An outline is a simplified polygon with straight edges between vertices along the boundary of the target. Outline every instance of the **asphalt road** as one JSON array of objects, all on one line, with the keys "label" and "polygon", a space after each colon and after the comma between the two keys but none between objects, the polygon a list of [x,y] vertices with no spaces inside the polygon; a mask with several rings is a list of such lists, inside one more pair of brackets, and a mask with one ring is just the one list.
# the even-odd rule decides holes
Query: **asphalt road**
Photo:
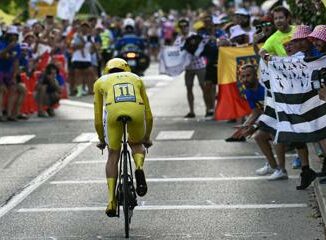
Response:
[{"label": "asphalt road", "polygon": [[[312,186],[304,191],[295,191],[295,186],[299,184],[299,170],[291,170],[290,163],[292,156],[288,155],[287,168],[290,176],[289,180],[271,182],[255,175],[255,170],[265,163],[258,148],[252,140],[244,143],[227,143],[223,140],[232,133],[232,124],[204,119],[204,106],[198,84],[195,87],[196,119],[186,120],[182,117],[188,112],[183,76],[173,78],[157,75],[157,65],[153,65],[146,74],[146,82],[155,119],[153,134],[154,145],[149,151],[145,165],[149,191],[145,197],[139,199],[132,220],[130,239],[152,239],[159,240],[190,239],[283,240],[310,240],[325,239],[321,218],[315,216],[315,199]],[[104,168],[107,154],[102,155],[95,146],[96,138],[93,125],[92,97],[62,101],[56,117],[52,119],[40,119],[34,116],[30,120],[13,123],[0,123],[0,239],[50,239],[54,240],[91,239],[124,239],[124,225],[123,218],[109,219],[104,213],[107,197]],[[20,136],[12,138],[3,138],[9,136]]]}]

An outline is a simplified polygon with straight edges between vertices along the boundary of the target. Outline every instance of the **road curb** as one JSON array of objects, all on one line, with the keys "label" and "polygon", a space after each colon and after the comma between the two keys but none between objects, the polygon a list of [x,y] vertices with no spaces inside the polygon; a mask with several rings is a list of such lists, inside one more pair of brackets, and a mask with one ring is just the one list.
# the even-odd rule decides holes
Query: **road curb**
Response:
[{"label": "road curb", "polygon": [[326,227],[325,223],[326,221],[326,204],[325,191],[323,191],[323,190],[320,183],[319,182],[319,178],[317,178],[314,183],[314,190],[319,207],[320,212],[322,217],[324,226]]},{"label": "road curb", "polygon": [[[316,198],[321,215],[323,222],[325,228],[326,226],[326,185],[323,184],[323,185],[319,183],[320,179],[320,178],[317,177],[314,182],[313,185]],[[316,152],[312,144],[309,144],[308,147],[310,155],[310,164],[313,170],[317,172],[319,172],[322,166],[322,160],[317,156],[315,152]]]}]

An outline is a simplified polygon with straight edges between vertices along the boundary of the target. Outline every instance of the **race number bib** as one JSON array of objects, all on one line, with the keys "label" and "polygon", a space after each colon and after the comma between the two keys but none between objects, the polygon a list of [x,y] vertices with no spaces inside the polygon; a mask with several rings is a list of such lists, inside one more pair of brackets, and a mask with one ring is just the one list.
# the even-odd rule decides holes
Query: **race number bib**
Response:
[{"label": "race number bib", "polygon": [[128,83],[119,83],[121,84],[116,84],[113,86],[114,90],[114,98],[116,103],[119,102],[136,102],[134,87],[132,84]]}]

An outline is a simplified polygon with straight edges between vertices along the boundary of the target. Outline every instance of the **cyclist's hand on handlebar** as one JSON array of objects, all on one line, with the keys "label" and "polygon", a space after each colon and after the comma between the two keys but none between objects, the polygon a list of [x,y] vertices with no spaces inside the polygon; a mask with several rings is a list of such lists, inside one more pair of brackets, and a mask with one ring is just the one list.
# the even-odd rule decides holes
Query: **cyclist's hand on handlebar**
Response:
[{"label": "cyclist's hand on handlebar", "polygon": [[95,146],[98,148],[102,151],[102,155],[103,155],[103,151],[106,147],[106,143],[104,142],[100,142]]},{"label": "cyclist's hand on handlebar", "polygon": [[106,145],[106,143],[104,142],[100,142],[95,146],[98,148],[102,150],[105,149]]},{"label": "cyclist's hand on handlebar", "polygon": [[145,148],[148,148],[152,146],[153,144],[152,140],[148,139],[147,139],[143,141],[143,144]]},{"label": "cyclist's hand on handlebar", "polygon": [[96,144],[96,148],[97,147],[102,150],[106,147],[106,143],[104,142],[98,142],[100,143]]}]

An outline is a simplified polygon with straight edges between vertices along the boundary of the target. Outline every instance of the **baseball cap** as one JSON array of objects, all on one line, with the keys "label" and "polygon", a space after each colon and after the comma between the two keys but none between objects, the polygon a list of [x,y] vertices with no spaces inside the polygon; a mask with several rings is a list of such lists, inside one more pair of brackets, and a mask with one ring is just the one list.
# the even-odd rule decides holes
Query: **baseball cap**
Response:
[{"label": "baseball cap", "polygon": [[239,15],[251,16],[250,15],[250,13],[244,8],[240,8],[236,10],[234,14]]}]

